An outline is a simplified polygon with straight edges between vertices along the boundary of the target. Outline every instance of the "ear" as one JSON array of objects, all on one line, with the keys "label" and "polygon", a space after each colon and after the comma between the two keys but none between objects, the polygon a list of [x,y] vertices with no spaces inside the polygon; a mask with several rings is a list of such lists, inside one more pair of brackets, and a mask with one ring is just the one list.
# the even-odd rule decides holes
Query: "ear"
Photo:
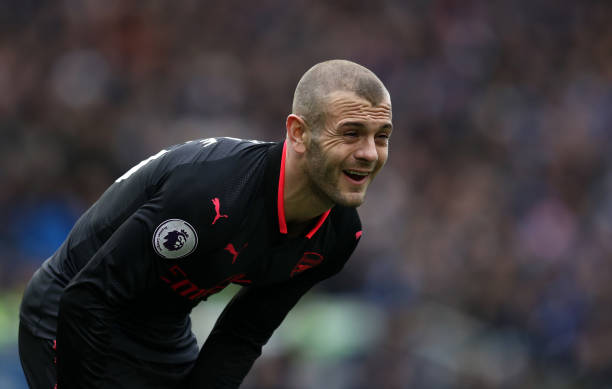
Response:
[{"label": "ear", "polygon": [[307,135],[307,127],[305,121],[301,117],[294,114],[290,114],[287,118],[286,122],[287,136],[291,146],[296,152],[301,154],[305,152],[305,144]]}]

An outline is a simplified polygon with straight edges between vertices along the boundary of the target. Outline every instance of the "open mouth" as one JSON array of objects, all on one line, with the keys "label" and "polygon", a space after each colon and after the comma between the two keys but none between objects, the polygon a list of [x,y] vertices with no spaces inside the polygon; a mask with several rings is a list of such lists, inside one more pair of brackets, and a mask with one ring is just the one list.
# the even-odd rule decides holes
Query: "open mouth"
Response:
[{"label": "open mouth", "polygon": [[362,183],[366,180],[370,173],[368,172],[363,172],[352,170],[343,170],[343,172],[350,180],[355,182],[358,183]]}]

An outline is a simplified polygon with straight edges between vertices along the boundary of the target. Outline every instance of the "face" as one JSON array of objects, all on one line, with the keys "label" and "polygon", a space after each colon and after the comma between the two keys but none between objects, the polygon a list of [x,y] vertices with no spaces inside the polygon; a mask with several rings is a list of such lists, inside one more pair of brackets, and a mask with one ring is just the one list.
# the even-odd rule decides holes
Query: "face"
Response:
[{"label": "face", "polygon": [[323,127],[310,130],[311,137],[306,146],[306,159],[305,170],[315,195],[326,201],[345,206],[356,207],[363,203],[368,186],[386,162],[388,155],[388,144],[392,129],[390,101],[386,100],[378,105],[374,106],[364,99],[351,92],[334,92],[328,96],[328,108]]}]

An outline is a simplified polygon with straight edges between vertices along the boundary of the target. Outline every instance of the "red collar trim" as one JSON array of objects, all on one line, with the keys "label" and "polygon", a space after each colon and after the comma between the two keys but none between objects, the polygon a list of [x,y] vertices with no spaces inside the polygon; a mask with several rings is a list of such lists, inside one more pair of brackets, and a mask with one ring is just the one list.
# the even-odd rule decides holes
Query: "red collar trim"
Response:
[{"label": "red collar trim", "polygon": [[285,216],[284,205],[284,192],[285,174],[286,152],[286,140],[285,140],[282,153],[280,171],[278,186],[278,195],[277,202],[279,225],[281,234],[287,234],[288,232]]},{"label": "red collar trim", "polygon": [[[286,151],[287,145],[285,140],[283,147],[278,186],[277,208],[278,212],[279,229],[281,234],[287,234],[288,232],[285,215],[284,204],[284,195],[285,173],[286,155]],[[306,236],[309,240],[318,231],[325,221],[332,209],[329,209],[319,217],[319,219],[316,224],[313,228]]]},{"label": "red collar trim", "polygon": [[312,237],[319,229],[323,224],[331,211],[329,208],[326,212],[321,215],[317,223],[314,227],[306,236],[309,239],[313,238]]}]

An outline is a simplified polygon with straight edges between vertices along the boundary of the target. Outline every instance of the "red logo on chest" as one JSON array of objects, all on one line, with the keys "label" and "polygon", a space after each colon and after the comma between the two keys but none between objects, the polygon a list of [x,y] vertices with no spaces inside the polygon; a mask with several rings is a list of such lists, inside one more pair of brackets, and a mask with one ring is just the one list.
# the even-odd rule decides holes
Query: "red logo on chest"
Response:
[{"label": "red logo on chest", "polygon": [[211,288],[205,289],[199,287],[188,278],[186,273],[177,265],[175,265],[168,269],[170,273],[170,278],[161,276],[160,279],[169,285],[178,294],[190,300],[197,300],[204,299],[213,294],[217,293],[222,290],[231,283],[243,284],[250,284],[252,281],[245,278],[245,274],[244,273],[233,275],[221,281]]},{"label": "red logo on chest", "polygon": [[292,277],[296,274],[303,272],[303,271],[318,265],[322,262],[324,258],[321,254],[314,252],[305,252],[302,257],[295,266],[291,272],[290,277]]},{"label": "red logo on chest", "polygon": [[213,220],[212,225],[214,225],[219,219],[224,218],[228,218],[228,215],[226,214],[221,214],[220,210],[220,206],[221,207],[219,198],[213,198],[212,201],[215,211],[216,214]]},{"label": "red logo on chest", "polygon": [[[233,244],[231,243],[230,243],[223,249],[229,252],[232,257],[232,264],[234,264],[241,251],[237,251]],[[241,250],[247,247],[249,243],[245,243],[242,248]]]}]

